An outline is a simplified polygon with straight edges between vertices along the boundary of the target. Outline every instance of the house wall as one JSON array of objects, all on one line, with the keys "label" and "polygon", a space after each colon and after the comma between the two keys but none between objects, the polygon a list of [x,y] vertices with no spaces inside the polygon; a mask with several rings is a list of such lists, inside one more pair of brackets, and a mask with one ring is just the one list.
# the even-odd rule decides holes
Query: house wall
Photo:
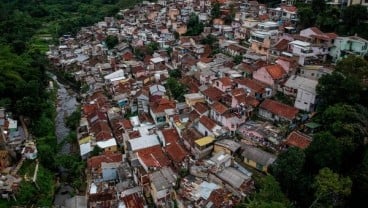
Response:
[{"label": "house wall", "polygon": [[233,131],[233,132],[237,130],[237,127],[241,124],[245,122],[245,117],[241,118],[239,118],[236,116],[232,116],[228,118],[226,118],[224,117],[222,124],[222,125],[226,127],[231,131]]},{"label": "house wall", "polygon": [[273,115],[272,113],[264,109],[261,109],[261,107],[258,111],[258,115],[266,119],[274,121],[272,120],[274,120]]},{"label": "house wall", "polygon": [[[256,98],[256,99],[260,99],[263,98],[263,95],[259,93],[256,92],[247,86],[246,85],[238,84],[238,88],[242,88],[248,90],[246,91],[251,93],[249,95]],[[236,99],[236,104],[238,104],[238,102]],[[232,104],[232,107],[234,107],[237,105],[233,106]]]},{"label": "house wall", "polygon": [[256,164],[257,164],[255,161],[251,160],[247,159],[249,158],[244,158],[244,161],[243,162],[251,167],[256,168]]},{"label": "house wall", "polygon": [[293,69],[291,67],[291,63],[288,61],[282,60],[280,59],[275,62],[282,67],[286,72],[288,74],[290,74],[291,73]]},{"label": "house wall", "polygon": [[211,112],[210,115],[211,115],[210,118],[211,118],[215,121],[222,124],[223,122],[224,117],[220,114],[216,112],[213,110],[209,111]]},{"label": "house wall", "polygon": [[226,91],[231,89],[231,85],[227,86],[223,85],[223,83],[221,81],[217,80],[216,80],[213,86],[217,88],[223,92],[227,92]]},{"label": "house wall", "polygon": [[294,107],[299,108],[297,109],[303,110],[309,112],[314,110],[314,107],[316,95],[315,93],[312,93],[302,89],[299,89],[297,95],[294,105]]},{"label": "house wall", "polygon": [[253,79],[257,80],[270,86],[274,87],[275,83],[271,76],[270,75],[264,67],[263,67],[259,69],[253,73]]},{"label": "house wall", "polygon": [[258,54],[265,55],[269,54],[270,44],[271,46],[270,41],[270,39],[264,39],[263,43],[260,43],[256,41],[253,41],[251,45],[251,50],[256,53]]},{"label": "house wall", "polygon": [[[311,48],[306,47],[304,48],[292,45],[291,44],[292,49],[292,53],[299,56],[307,57],[311,57],[317,55],[319,54],[315,51],[310,47]],[[308,50],[307,52],[305,51],[301,51],[304,50]]]},{"label": "house wall", "polygon": [[306,37],[310,37],[311,35],[315,35],[315,33],[309,28],[305,29],[300,31],[300,35]]},{"label": "house wall", "polygon": [[194,155],[196,159],[201,159],[205,157],[210,155],[213,149],[213,145],[210,145],[210,146],[204,149],[200,150],[196,148],[192,149],[194,150]]},{"label": "house wall", "polygon": [[158,200],[157,195],[157,191],[155,187],[155,185],[154,187],[152,183],[151,185],[151,189],[149,190],[151,190],[151,194],[152,198],[153,199],[156,204]]},{"label": "house wall", "polygon": [[[164,113],[154,113],[150,108],[150,113],[153,119],[156,124],[162,124],[167,122],[166,118],[166,114]],[[158,120],[159,120],[161,119],[163,120],[159,122]]]},{"label": "house wall", "polygon": [[197,124],[196,129],[204,136],[214,136],[214,135],[211,130],[207,129],[202,123],[198,122],[198,126]]},{"label": "house wall", "polygon": [[345,37],[339,37],[335,39],[335,40],[333,48],[331,49],[329,54],[333,59],[335,62],[340,60],[349,54],[343,54],[344,50],[352,52],[358,55],[363,56],[367,54],[368,52],[368,43],[364,42],[357,41],[353,39]]},{"label": "house wall", "polygon": [[247,159],[249,158],[244,158],[244,163],[258,170],[262,171],[266,173],[268,172],[268,167],[266,166],[259,165],[263,168],[261,168],[257,167],[257,163],[255,161],[251,160]]}]

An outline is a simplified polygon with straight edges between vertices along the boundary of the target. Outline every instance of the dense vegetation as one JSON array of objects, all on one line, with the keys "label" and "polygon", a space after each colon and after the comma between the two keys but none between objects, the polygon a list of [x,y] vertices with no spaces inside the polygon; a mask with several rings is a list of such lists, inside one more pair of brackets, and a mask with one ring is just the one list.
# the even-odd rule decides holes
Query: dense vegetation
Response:
[{"label": "dense vegetation", "polygon": [[368,128],[368,104],[367,100],[368,94],[367,84],[368,70],[368,62],[359,57],[351,56],[337,63],[336,70],[330,75],[326,75],[321,78],[317,87],[317,91],[321,100],[321,104],[318,109],[318,115],[312,119],[322,125],[321,130],[315,134],[311,145],[305,150],[292,148],[280,155],[271,169],[272,174],[280,184],[281,188],[290,200],[297,207],[345,207],[347,206],[356,207],[367,202],[368,190],[368,148],[367,144]]},{"label": "dense vegetation", "polygon": [[[48,65],[44,52],[48,50],[48,44],[57,43],[58,37],[65,34],[75,34],[83,26],[91,25],[102,20],[106,16],[114,15],[120,10],[136,4],[134,0],[15,0],[11,1],[3,1],[0,6],[0,107],[4,107],[16,115],[24,115],[30,122],[31,132],[37,143],[39,163],[38,176],[36,183],[29,181],[22,181],[16,202],[6,202],[0,199],[0,207],[9,207],[13,204],[24,205],[51,206],[54,194],[54,175],[59,165],[71,170],[73,175],[80,176],[84,169],[79,157],[74,155],[57,155],[58,147],[55,134],[55,110],[56,92],[52,90],[46,90],[49,78],[46,72]],[[26,163],[20,171],[21,175],[33,173],[35,163]],[[82,181],[72,180],[74,188],[80,186]],[[69,124],[73,125],[75,117],[69,118]],[[72,133],[69,138],[75,138]]]},{"label": "dense vegetation", "polygon": [[368,17],[367,7],[360,5],[353,5],[346,7],[342,9],[340,7],[329,5],[327,5],[325,0],[312,0],[310,4],[298,3],[299,28],[305,28],[313,26],[319,27],[322,31],[327,32],[335,32],[341,35],[352,35],[357,34],[362,37],[368,39],[368,24],[364,22]]}]

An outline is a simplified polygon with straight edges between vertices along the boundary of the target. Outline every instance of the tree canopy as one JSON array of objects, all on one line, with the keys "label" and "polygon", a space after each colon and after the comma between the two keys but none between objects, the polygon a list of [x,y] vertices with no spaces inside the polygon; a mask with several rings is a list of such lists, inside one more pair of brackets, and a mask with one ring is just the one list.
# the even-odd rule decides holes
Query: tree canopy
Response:
[{"label": "tree canopy", "polygon": [[114,35],[110,35],[106,37],[105,42],[108,49],[111,49],[115,47],[119,42],[118,37]]},{"label": "tree canopy", "polygon": [[203,32],[204,26],[202,22],[200,22],[198,17],[195,13],[191,13],[193,14],[190,14],[189,20],[187,24],[187,32],[184,34],[190,36],[195,36],[201,34]]},{"label": "tree canopy", "polygon": [[352,182],[349,177],[342,177],[332,171],[328,168],[322,168],[319,172],[314,181],[313,186],[315,190],[315,196],[316,198],[314,202],[310,207],[315,207],[318,202],[319,206],[326,207],[333,206],[331,207],[343,206],[343,198],[347,197],[351,194],[351,190]]}]

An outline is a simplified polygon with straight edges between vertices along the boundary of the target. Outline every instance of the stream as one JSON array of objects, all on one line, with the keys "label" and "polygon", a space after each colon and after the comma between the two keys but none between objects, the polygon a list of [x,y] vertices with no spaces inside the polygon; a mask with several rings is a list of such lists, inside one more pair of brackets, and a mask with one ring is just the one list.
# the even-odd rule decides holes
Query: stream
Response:
[{"label": "stream", "polygon": [[[55,75],[51,74],[52,78],[57,84],[58,89],[57,92],[57,109],[56,107],[57,115],[55,121],[55,131],[57,139],[58,144],[62,143],[62,145],[59,154],[71,154],[71,146],[68,142],[64,142],[64,140],[68,135],[70,133],[70,129],[66,126],[65,122],[65,118],[72,114],[77,108],[79,104],[76,99],[77,95],[73,90],[68,90],[66,86],[58,81]],[[61,183],[57,192],[55,193],[54,204],[57,207],[61,207],[64,203],[66,199],[71,198],[70,193],[74,191],[70,185],[63,183]],[[63,169],[64,168],[60,167],[60,173],[63,174]]]}]

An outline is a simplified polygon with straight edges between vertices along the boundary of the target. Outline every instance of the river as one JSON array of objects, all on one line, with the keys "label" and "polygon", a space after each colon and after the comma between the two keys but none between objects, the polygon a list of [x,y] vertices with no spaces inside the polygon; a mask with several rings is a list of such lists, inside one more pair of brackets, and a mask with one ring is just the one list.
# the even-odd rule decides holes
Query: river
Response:
[{"label": "river", "polygon": [[[70,128],[66,127],[65,121],[65,118],[72,114],[77,108],[79,104],[76,99],[77,95],[74,91],[66,89],[65,85],[61,83],[57,80],[56,76],[53,76],[54,82],[55,80],[58,86],[57,97],[57,114],[55,122],[57,140],[59,144],[67,137],[70,132]],[[70,144],[66,142],[65,142],[61,149],[60,153],[65,154],[69,154],[70,152]]]},{"label": "river", "polygon": [[[55,125],[56,129],[55,130],[58,144],[63,143],[61,149],[59,153],[64,154],[70,154],[71,150],[71,145],[67,142],[63,142],[70,132],[70,128],[66,127],[65,118],[74,112],[78,108],[79,104],[76,98],[77,94],[71,90],[67,90],[66,86],[58,81],[56,75],[51,75],[53,80],[57,83],[58,90],[57,91],[57,109],[56,107],[57,115],[55,121]],[[54,202],[54,206],[58,207],[63,205],[66,199],[71,198],[69,193],[73,193],[73,189],[70,185],[61,183],[60,187],[55,195]],[[60,171],[62,174],[63,170],[60,166]]]}]

